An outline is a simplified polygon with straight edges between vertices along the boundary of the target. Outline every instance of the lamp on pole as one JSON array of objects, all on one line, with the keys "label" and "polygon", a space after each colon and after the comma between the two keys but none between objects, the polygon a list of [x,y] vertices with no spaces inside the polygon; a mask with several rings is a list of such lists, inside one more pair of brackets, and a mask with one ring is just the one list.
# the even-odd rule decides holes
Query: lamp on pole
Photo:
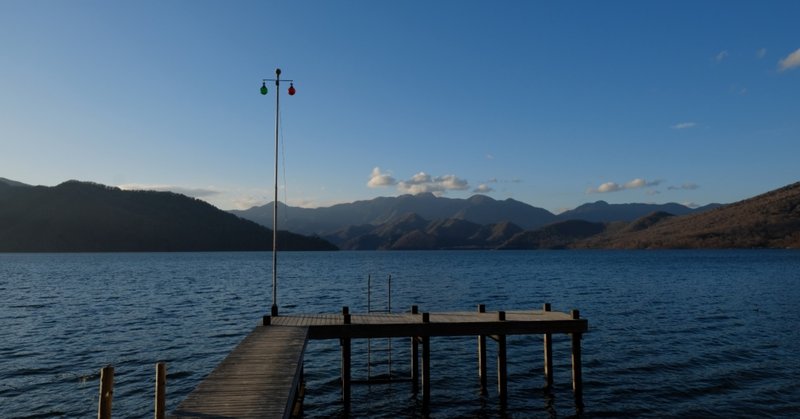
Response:
[{"label": "lamp on pole", "polygon": [[[263,79],[260,91],[262,95],[266,95],[269,91],[265,83],[274,81],[276,88],[275,129],[275,144],[274,187],[273,216],[272,276],[272,297],[271,316],[278,316],[277,293],[277,243],[278,221],[278,164],[279,142],[279,130],[280,112],[279,104],[280,90],[279,90],[281,70],[278,67],[275,71],[276,79]],[[297,92],[293,85],[293,80],[283,80],[291,83],[287,93],[292,96]]]}]

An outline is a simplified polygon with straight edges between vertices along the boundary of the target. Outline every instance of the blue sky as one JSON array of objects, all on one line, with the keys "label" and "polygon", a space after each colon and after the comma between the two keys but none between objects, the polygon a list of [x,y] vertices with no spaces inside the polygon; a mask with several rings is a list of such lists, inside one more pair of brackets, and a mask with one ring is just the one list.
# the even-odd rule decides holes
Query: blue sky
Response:
[{"label": "blue sky", "polygon": [[71,178],[130,188],[168,189],[196,196],[226,210],[271,202],[273,180],[275,88],[264,98],[258,92],[263,78],[272,78],[276,67],[296,83],[297,95],[289,97],[281,85],[282,136],[281,201],[310,207],[428,190],[446,197],[467,197],[479,191],[498,199],[513,198],[556,212],[601,199],[610,202],[674,202],[699,204],[732,202],[800,180],[800,2],[671,1],[667,2],[311,1],[307,2],[139,1],[135,2],[0,0],[0,176],[30,184],[55,185]]}]

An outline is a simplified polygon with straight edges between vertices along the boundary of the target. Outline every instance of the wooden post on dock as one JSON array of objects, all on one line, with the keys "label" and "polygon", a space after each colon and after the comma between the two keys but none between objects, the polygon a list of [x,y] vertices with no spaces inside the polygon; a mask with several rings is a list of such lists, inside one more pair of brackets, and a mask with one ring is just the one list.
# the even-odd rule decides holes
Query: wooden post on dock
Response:
[{"label": "wooden post on dock", "polygon": [[[411,372],[412,390],[415,395],[418,391],[419,383],[419,356],[418,349],[419,337],[415,336],[411,336]],[[415,315],[418,314],[418,305],[411,305],[411,314]]]},{"label": "wooden post on dock", "polygon": [[[545,333],[543,338],[544,342],[544,363],[545,385],[545,389],[551,390],[553,385],[553,369],[552,346],[552,334],[548,333]],[[551,307],[550,303],[545,303],[543,306],[543,312],[551,312]]]},{"label": "wooden post on dock", "polygon": [[[341,365],[342,397],[345,413],[349,413],[350,409],[351,389],[351,338],[341,338],[340,341],[342,356]],[[344,324],[351,324],[351,318],[349,312],[349,307],[345,306],[342,308],[343,320]]]},{"label": "wooden post on dock", "polygon": [[100,376],[100,384],[98,408],[98,419],[110,419],[112,415],[113,386],[114,382],[114,367],[110,365],[101,369]]},{"label": "wooden post on dock", "polygon": [[[430,403],[431,380],[430,373],[430,336],[424,336],[422,339],[422,379],[423,401],[423,408],[427,408]],[[422,319],[423,323],[429,323],[429,313],[422,313]]]},{"label": "wooden post on dock", "polygon": [[166,409],[166,365],[163,361],[156,364],[156,376],[154,416],[155,419],[165,419]]},{"label": "wooden post on dock", "polygon": [[[498,335],[497,338],[498,345],[497,356],[497,369],[498,391],[498,396],[502,407],[505,407],[507,403],[507,376],[506,335]],[[498,311],[498,321],[505,321],[505,311]]]},{"label": "wooden post on dock", "polygon": [[[582,395],[582,378],[581,355],[581,341],[582,333],[571,333],[572,347],[572,365],[573,387],[575,400],[576,412],[580,414],[583,412],[584,407]],[[572,319],[579,319],[580,315],[578,310],[572,310],[571,313]]]},{"label": "wooden post on dock", "polygon": [[[486,339],[486,335],[478,335],[478,360],[480,387],[480,393],[483,397],[488,394],[487,385],[487,360]],[[479,304],[478,309],[479,313],[485,313],[485,304]]]}]

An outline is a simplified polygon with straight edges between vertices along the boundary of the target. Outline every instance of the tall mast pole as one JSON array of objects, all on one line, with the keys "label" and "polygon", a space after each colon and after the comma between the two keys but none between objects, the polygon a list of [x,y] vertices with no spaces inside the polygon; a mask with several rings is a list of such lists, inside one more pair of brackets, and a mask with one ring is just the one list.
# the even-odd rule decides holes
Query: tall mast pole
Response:
[{"label": "tall mast pole", "polygon": [[278,144],[279,138],[279,103],[280,91],[279,84],[281,71],[278,67],[275,72],[276,76],[275,82],[276,86],[276,111],[275,134],[275,162],[274,185],[273,218],[273,234],[272,275],[272,299],[271,316],[278,316],[277,293],[277,245],[278,223],[278,158],[279,148]]}]

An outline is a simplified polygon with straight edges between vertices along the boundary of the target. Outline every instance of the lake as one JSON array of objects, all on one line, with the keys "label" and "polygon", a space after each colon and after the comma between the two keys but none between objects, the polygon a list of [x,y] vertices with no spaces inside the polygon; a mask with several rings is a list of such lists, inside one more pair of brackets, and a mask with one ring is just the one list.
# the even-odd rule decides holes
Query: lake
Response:
[{"label": "lake", "polygon": [[[279,302],[281,313],[339,312],[345,304],[358,313],[367,308],[367,274],[373,277],[373,304],[385,304],[385,281],[392,274],[392,304],[394,311],[406,311],[415,303],[421,311],[472,310],[484,303],[488,310],[540,309],[546,301],[558,312],[577,308],[590,324],[583,339],[584,417],[794,417],[800,410],[800,251],[782,250],[701,251],[556,251],[304,252],[279,254]],[[271,254],[256,252],[233,253],[12,254],[0,254],[0,418],[95,417],[100,367],[115,365],[114,417],[151,417],[155,362],[168,362],[167,405],[171,411],[268,312],[271,304]],[[543,391],[542,340],[540,336],[511,336],[508,340],[509,401],[507,411],[501,410],[492,384],[487,397],[479,396],[475,337],[432,339],[432,417],[550,417],[574,415],[571,387],[569,336],[554,335],[555,388],[551,397]],[[306,354],[306,418],[342,416],[339,398],[339,349],[337,341],[311,341]],[[420,417],[422,396],[413,396],[409,383],[353,387],[353,417]],[[409,342],[392,340],[393,371],[408,374]],[[353,378],[366,374],[365,341],[354,342]],[[489,340],[489,360],[496,346]],[[491,362],[489,383],[495,378]]]}]

